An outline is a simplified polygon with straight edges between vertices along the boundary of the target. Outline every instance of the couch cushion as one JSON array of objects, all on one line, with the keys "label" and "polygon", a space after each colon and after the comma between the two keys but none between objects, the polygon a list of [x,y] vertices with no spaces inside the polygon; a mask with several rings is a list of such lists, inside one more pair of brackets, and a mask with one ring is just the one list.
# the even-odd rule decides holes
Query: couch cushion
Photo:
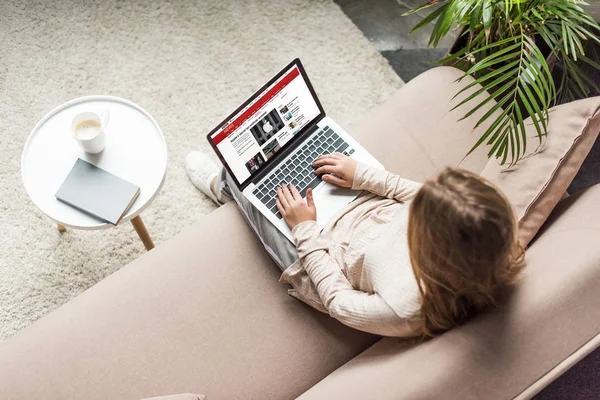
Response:
[{"label": "couch cushion", "polygon": [[[396,93],[383,105],[358,122],[348,128],[349,132],[390,170],[410,179],[421,182],[431,177],[446,166],[461,167],[480,174],[488,161],[487,150],[482,147],[478,149],[463,161],[464,157],[480,136],[492,122],[493,117],[476,129],[472,129],[478,119],[492,107],[495,102],[491,101],[473,115],[462,121],[457,121],[473,106],[469,103],[453,111],[449,111],[464,98],[477,90],[480,86],[475,87],[455,99],[452,98],[462,87],[473,81],[469,76],[460,82],[455,81],[465,73],[455,68],[449,67],[439,67],[427,71],[412,80]],[[479,95],[472,102],[482,101],[486,95]]]},{"label": "couch cushion", "polygon": [[301,400],[320,399],[376,398],[380,400],[393,399],[508,399],[516,396],[597,335],[600,331],[600,248],[597,241],[600,233],[600,184],[564,200],[556,208],[550,219],[526,254],[527,267],[522,281],[507,304],[435,339],[419,345],[407,345],[396,339],[383,339],[329,376],[302,396]]},{"label": "couch cushion", "polygon": [[28,398],[59,399],[138,399],[164,393],[203,393],[208,399],[273,398],[293,398],[375,342],[375,337],[346,327],[326,315],[317,312],[288,296],[286,287],[278,283],[279,270],[268,257],[233,204],[228,204],[203,218],[171,240],[146,254],[23,331],[0,344],[0,396],[3,400]]},{"label": "couch cushion", "polygon": [[[502,189],[515,209],[519,223],[519,236],[521,244],[526,247],[563,195],[574,178],[597,138],[600,131],[600,97],[594,97],[554,107],[549,113],[548,134],[543,151],[535,155],[522,160],[512,170],[503,172],[507,166],[500,166],[495,158],[490,160],[481,174]],[[526,123],[530,145],[537,144],[533,123]]]}]

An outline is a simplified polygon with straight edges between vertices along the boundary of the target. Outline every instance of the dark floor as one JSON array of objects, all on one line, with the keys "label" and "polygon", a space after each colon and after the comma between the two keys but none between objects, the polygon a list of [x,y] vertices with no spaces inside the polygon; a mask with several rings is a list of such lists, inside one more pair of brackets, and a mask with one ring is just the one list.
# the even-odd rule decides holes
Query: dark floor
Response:
[{"label": "dark floor", "polygon": [[421,0],[406,0],[402,2],[395,0],[336,0],[336,2],[371,42],[388,60],[393,68],[403,80],[407,82],[422,72],[432,67],[436,61],[443,57],[454,41],[454,36],[443,39],[437,49],[428,49],[427,45],[433,25],[427,28],[423,28],[409,35],[410,30],[429,12],[424,11],[408,16],[401,15],[424,2]]},{"label": "dark floor", "polygon": [[[442,58],[455,38],[447,38],[441,42],[438,49],[427,49],[427,43],[432,27],[425,28],[409,36],[408,32],[419,21],[422,16],[427,15],[427,11],[414,15],[403,17],[403,13],[426,2],[425,0],[334,0],[387,60],[399,76],[406,82],[433,66],[434,62]],[[536,400],[573,399],[591,399],[600,398],[600,350],[596,350],[556,380],[535,397]],[[600,182],[600,137],[595,144],[568,190],[570,194]],[[592,11],[597,20],[600,16],[600,3],[596,3]]]}]

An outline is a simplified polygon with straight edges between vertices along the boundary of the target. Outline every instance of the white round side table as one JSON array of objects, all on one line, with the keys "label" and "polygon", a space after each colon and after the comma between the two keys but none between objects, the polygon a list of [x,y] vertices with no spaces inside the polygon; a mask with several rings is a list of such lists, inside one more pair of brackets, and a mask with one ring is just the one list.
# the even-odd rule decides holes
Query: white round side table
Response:
[{"label": "white round side table", "polygon": [[[58,228],[61,232],[68,228],[87,230],[105,229],[113,226],[61,202],[54,196],[78,158],[82,159],[135,184],[140,187],[140,195],[119,223],[131,221],[147,250],[153,249],[154,244],[140,216],[141,212],[151,203],[158,193],[165,179],[167,163],[167,148],[162,131],[150,114],[133,102],[113,96],[88,96],[72,100],[57,107],[42,118],[32,130],[24,146],[21,161],[21,174],[26,191],[34,203],[41,211],[58,224]],[[99,115],[107,109],[110,113],[110,119],[105,129],[106,135],[106,146],[102,152],[94,155],[86,153],[78,146],[71,134],[70,127],[73,117],[80,112],[89,111]]]}]

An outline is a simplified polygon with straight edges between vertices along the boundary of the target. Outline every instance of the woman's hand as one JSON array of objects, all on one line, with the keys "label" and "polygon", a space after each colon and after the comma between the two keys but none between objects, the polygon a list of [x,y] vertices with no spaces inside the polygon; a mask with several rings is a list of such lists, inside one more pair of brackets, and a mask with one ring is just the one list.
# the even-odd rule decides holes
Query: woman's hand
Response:
[{"label": "woman's hand", "polygon": [[339,153],[333,153],[331,154],[322,156],[316,159],[313,163],[316,175],[323,175],[322,180],[326,182],[334,184],[341,187],[351,188],[353,183],[355,173],[357,166],[357,162],[349,157]]},{"label": "woman's hand", "polygon": [[303,222],[311,220],[317,221],[316,220],[317,213],[313,198],[312,189],[308,189],[306,193],[306,203],[302,198],[295,186],[290,184],[280,186],[276,189],[278,197],[276,200],[276,204],[278,209],[288,226],[292,229],[297,225]]}]

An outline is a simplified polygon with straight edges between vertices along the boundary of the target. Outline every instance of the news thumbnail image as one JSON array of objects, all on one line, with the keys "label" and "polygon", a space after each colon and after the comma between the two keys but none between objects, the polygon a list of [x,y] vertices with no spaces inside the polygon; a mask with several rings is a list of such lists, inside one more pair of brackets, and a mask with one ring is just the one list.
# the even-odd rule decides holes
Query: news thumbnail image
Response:
[{"label": "news thumbnail image", "polygon": [[284,124],[276,109],[274,109],[262,118],[254,125],[249,129],[260,146],[261,146],[267,142],[271,138],[279,131],[284,127]]},{"label": "news thumbnail image", "polygon": [[248,161],[245,165],[248,170],[251,174],[258,170],[262,165],[266,162],[261,153],[258,153]]},{"label": "news thumbnail image", "polygon": [[281,148],[277,139],[275,139],[263,147],[263,151],[267,160],[268,160]]}]

